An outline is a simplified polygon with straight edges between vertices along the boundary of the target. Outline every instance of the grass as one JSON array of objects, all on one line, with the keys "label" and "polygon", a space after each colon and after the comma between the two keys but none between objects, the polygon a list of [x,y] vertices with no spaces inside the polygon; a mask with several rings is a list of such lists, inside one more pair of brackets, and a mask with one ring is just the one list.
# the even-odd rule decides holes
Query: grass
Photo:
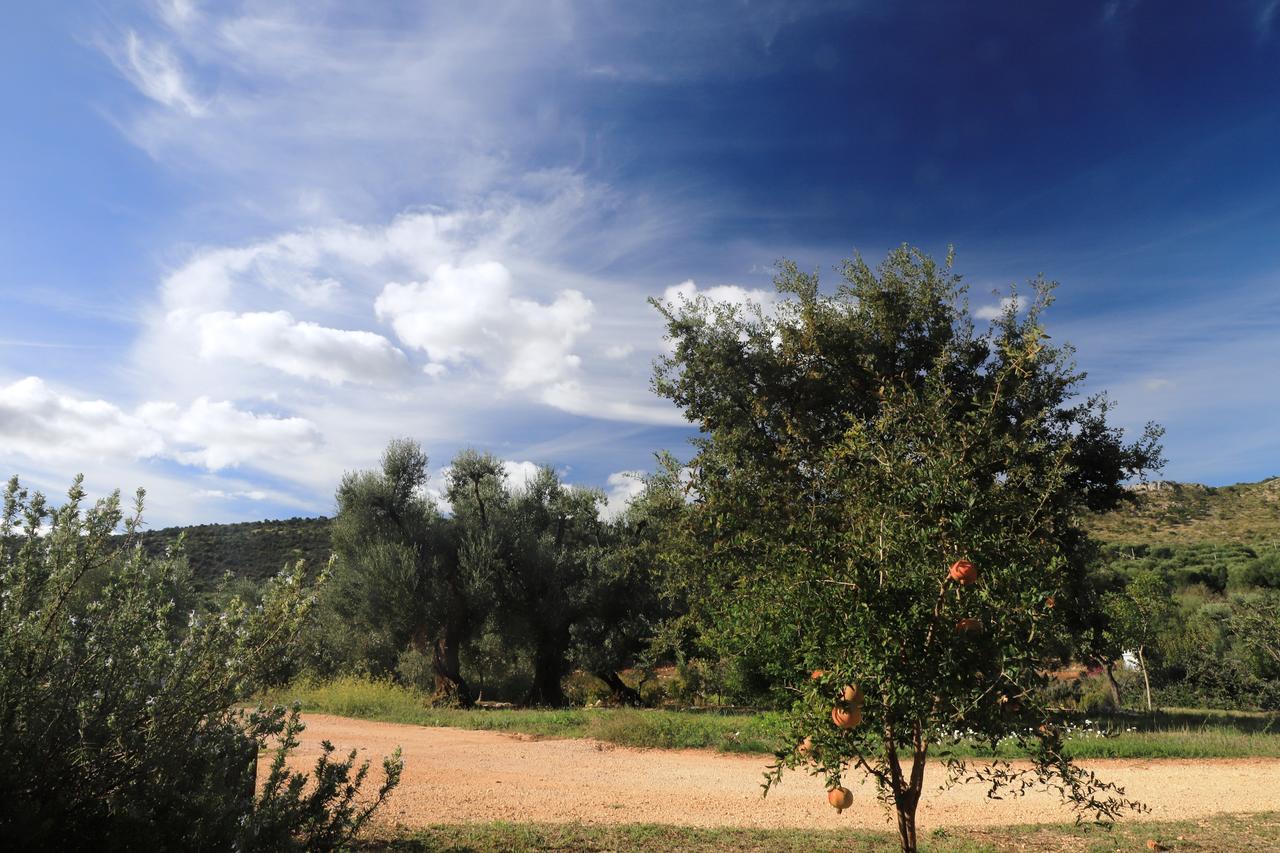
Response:
[{"label": "grass", "polygon": [[[889,852],[899,850],[896,833],[860,830],[830,831],[690,828],[648,824],[615,825],[490,823],[486,824],[440,825],[364,843],[363,849],[407,852],[547,850],[572,851],[634,850],[647,851],[835,851]],[[1087,851],[1146,850],[1149,839],[1172,851],[1235,851],[1280,849],[1280,811],[1250,815],[1224,815],[1206,819],[1164,822],[1118,823],[1109,827],[1094,825],[1034,825],[922,831],[920,850],[935,853],[978,853],[982,851]]]},{"label": "grass", "polygon": [[[780,740],[781,716],[773,713],[745,714],[616,709],[519,710],[461,710],[426,706],[422,693],[394,684],[347,678],[323,684],[298,684],[269,695],[268,700],[285,703],[298,700],[307,711],[388,722],[510,732],[553,738],[590,738],[626,746],[653,748],[699,748],[738,753],[770,754]],[[1275,715],[1216,711],[1172,710],[1152,716],[1113,715],[1074,729],[1066,741],[1066,751],[1076,758],[1205,758],[1280,757],[1280,719]],[[963,742],[947,750],[956,757],[1020,757],[1015,743],[1003,742],[994,754],[988,745]]]},{"label": "grass", "polygon": [[590,738],[626,746],[662,748],[706,748],[726,752],[771,753],[780,719],[775,713],[754,715],[621,709],[505,710],[468,710],[427,707],[422,693],[390,683],[344,678],[322,684],[297,684],[269,695],[268,700],[283,703],[301,701],[304,710],[371,720],[411,724],[512,732],[555,738]]}]

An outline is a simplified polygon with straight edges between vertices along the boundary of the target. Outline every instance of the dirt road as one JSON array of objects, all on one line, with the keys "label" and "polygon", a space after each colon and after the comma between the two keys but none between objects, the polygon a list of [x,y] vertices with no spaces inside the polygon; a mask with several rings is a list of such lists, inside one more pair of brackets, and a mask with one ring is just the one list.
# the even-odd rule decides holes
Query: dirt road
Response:
[{"label": "dirt road", "polygon": [[[409,826],[492,820],[607,823],[655,823],[706,826],[833,828],[850,827],[887,828],[888,814],[875,800],[872,786],[846,783],[855,793],[855,806],[838,816],[828,805],[821,781],[793,772],[764,800],[759,796],[765,757],[724,755],[700,750],[637,750],[584,740],[536,740],[517,735],[372,722],[322,715],[309,715],[297,766],[314,763],[320,740],[329,739],[341,752],[359,746],[375,764],[399,744],[406,762],[406,772],[383,817]],[[1112,760],[1087,762],[1102,778],[1125,785],[1129,795],[1152,807],[1147,819],[1184,819],[1224,812],[1244,813],[1280,809],[1280,759],[1235,759],[1231,760]],[[1018,799],[988,800],[981,785],[965,785],[938,792],[942,769],[934,764],[918,816],[925,827],[1070,821],[1073,815],[1050,794],[1034,793]]]}]

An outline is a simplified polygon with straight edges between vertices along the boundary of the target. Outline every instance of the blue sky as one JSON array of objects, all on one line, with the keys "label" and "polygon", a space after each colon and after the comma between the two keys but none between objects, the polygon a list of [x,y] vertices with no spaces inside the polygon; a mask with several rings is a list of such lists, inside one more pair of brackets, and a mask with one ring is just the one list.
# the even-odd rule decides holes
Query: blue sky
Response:
[{"label": "blue sky", "polygon": [[325,3],[160,1],[24,4],[7,12],[0,83],[7,132],[0,134],[0,468],[56,493],[80,470],[94,489],[148,487],[153,525],[328,513],[341,472],[372,465],[391,436],[419,438],[438,471],[460,447],[493,449],[518,477],[533,463],[553,464],[570,482],[607,489],[617,507],[633,486],[620,472],[651,470],[655,449],[682,451],[690,430],[647,389],[651,362],[662,351],[661,326],[645,299],[677,289],[723,299],[770,298],[772,263],[781,256],[824,271],[856,249],[872,260],[903,241],[940,255],[953,243],[977,308],[998,303],[992,292],[1041,273],[1062,283],[1049,320],[1055,339],[1074,342],[1091,390],[1110,390],[1121,425],[1165,424],[1169,478],[1226,484],[1280,473],[1280,0],[1187,4],[1128,2]]}]

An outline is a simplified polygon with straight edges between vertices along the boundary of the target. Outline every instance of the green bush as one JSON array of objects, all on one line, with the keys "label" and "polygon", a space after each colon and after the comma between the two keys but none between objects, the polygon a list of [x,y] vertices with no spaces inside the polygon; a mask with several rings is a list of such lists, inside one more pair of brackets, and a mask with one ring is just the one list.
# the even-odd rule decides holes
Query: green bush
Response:
[{"label": "green bush", "polygon": [[1094,676],[1080,680],[1080,692],[1076,707],[1080,711],[1086,714],[1093,715],[1118,712],[1120,709],[1114,700],[1105,676]]},{"label": "green bush", "polygon": [[[182,849],[186,850],[331,849],[353,836],[398,782],[401,766],[398,754],[384,761],[385,780],[373,798],[356,803],[369,766],[355,767],[355,754],[333,761],[328,747],[312,778],[287,771],[285,761],[303,727],[296,709],[238,710],[237,703],[253,691],[288,676],[295,639],[315,602],[300,565],[268,582],[256,606],[233,597],[219,613],[179,612],[187,573],[179,550],[152,558],[138,543],[142,494],[122,536],[115,535],[123,520],[118,493],[87,508],[79,478],[62,508],[51,509],[41,494],[28,494],[13,477],[4,493],[0,525],[0,814],[0,836],[15,849]],[[273,749],[270,774],[261,794],[255,791],[258,754]]]}]

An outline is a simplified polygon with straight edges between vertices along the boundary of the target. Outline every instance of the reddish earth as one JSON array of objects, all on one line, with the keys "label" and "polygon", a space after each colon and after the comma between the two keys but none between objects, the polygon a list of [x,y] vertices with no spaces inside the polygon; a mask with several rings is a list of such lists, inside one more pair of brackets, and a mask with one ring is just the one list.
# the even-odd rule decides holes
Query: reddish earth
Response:
[{"label": "reddish earth", "polygon": [[[851,777],[844,782],[854,792],[853,806],[837,816],[820,781],[794,772],[763,800],[760,785],[767,760],[763,757],[726,755],[702,750],[646,750],[625,748],[588,740],[540,740],[518,735],[364,721],[323,715],[307,715],[308,727],[295,760],[300,769],[315,762],[321,740],[331,740],[341,752],[357,746],[377,763],[399,744],[407,766],[401,786],[392,796],[382,819],[410,826],[460,822],[519,821],[674,824],[700,826],[835,828],[848,827],[887,828],[888,814],[874,799],[874,788]],[[1125,785],[1130,796],[1146,803],[1153,811],[1131,819],[1188,819],[1225,812],[1246,813],[1280,809],[1280,759],[1232,759],[1228,760],[1099,760],[1086,763],[1104,779]],[[919,816],[923,828],[1071,821],[1072,813],[1049,794],[1036,792],[1017,799],[989,800],[982,785],[963,785],[939,792],[943,768],[931,765]]]}]

